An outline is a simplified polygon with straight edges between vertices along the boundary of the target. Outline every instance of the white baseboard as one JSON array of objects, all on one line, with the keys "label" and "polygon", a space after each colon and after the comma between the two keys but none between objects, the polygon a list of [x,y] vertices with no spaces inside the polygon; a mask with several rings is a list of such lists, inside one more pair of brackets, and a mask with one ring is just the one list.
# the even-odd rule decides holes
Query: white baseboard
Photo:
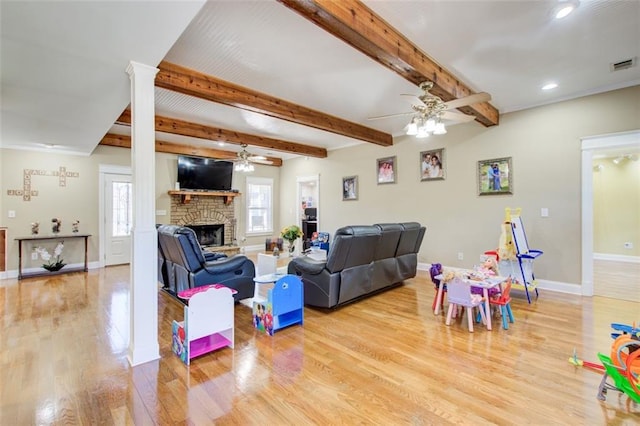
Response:
[{"label": "white baseboard", "polygon": [[[18,269],[14,270],[11,270],[0,272],[0,279],[14,279],[18,277]],[[39,267],[26,268],[21,271],[25,274],[36,272],[42,272],[43,269]],[[101,268],[100,262],[97,261],[93,262],[89,262],[87,266],[89,270]],[[66,265],[66,267],[71,268],[82,268],[84,265],[84,263],[75,263]]]},{"label": "white baseboard", "polygon": [[615,254],[597,253],[593,253],[593,259],[598,260],[615,261],[631,263],[640,263],[640,257],[636,256],[619,255]]}]

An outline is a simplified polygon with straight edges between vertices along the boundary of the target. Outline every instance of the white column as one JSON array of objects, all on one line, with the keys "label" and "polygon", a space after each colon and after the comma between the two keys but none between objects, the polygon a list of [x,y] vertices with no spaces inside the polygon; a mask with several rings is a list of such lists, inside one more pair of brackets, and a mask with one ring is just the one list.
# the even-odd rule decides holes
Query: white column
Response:
[{"label": "white column", "polygon": [[159,358],[158,327],[157,236],[155,225],[155,128],[154,83],[157,68],[131,61],[127,69],[131,82],[131,151],[133,195],[133,221],[130,289],[130,336],[128,358],[132,367]]}]

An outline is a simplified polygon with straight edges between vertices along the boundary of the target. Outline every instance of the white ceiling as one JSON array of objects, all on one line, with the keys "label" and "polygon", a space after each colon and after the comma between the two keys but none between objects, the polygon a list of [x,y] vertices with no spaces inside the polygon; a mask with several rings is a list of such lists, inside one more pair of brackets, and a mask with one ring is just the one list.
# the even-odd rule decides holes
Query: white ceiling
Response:
[{"label": "white ceiling", "polygon": [[[1,49],[2,129],[0,147],[40,149],[46,144],[55,144],[57,150],[90,154],[106,132],[128,134],[128,127],[112,125],[129,102],[129,79],[125,72],[129,59],[155,66],[163,60],[397,136],[402,135],[408,117],[369,121],[367,117],[410,111],[410,103],[400,93],[420,93],[417,87],[276,1],[234,1],[182,2],[164,1],[118,2],[0,2],[2,40]],[[473,90],[491,93],[492,103],[502,114],[513,111],[619,88],[640,84],[640,66],[611,73],[610,63],[640,56],[640,0],[582,0],[575,13],[560,21],[552,18],[557,1],[546,0],[524,1],[406,1],[378,0],[363,2]],[[156,88],[156,114],[242,132],[326,148],[330,150],[364,142],[266,116]],[[213,142],[157,133],[158,140],[213,147]],[[293,155],[250,147],[250,152],[290,159]],[[558,89],[546,92],[539,89],[550,80],[558,83]],[[224,149],[237,151],[238,147],[227,145]],[[475,121],[464,126],[482,126]]]}]

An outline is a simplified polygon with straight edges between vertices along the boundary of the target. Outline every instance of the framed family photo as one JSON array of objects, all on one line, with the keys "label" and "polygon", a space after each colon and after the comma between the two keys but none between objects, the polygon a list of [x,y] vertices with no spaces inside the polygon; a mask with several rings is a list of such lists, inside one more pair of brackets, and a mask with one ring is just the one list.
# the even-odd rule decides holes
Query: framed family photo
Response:
[{"label": "framed family photo", "polygon": [[376,164],[377,182],[378,184],[395,183],[396,181],[396,176],[397,172],[396,167],[396,156],[391,156],[393,157],[388,157],[377,159]]},{"label": "framed family photo", "polygon": [[357,176],[342,177],[343,189],[343,201],[352,200],[357,200],[358,196],[358,180]]},{"label": "framed family photo", "polygon": [[511,157],[502,158],[478,161],[478,175],[479,195],[513,194],[513,182],[512,180],[513,174]]},{"label": "framed family photo", "polygon": [[420,171],[421,181],[441,180],[445,180],[445,169],[444,148],[440,149],[420,152]]}]

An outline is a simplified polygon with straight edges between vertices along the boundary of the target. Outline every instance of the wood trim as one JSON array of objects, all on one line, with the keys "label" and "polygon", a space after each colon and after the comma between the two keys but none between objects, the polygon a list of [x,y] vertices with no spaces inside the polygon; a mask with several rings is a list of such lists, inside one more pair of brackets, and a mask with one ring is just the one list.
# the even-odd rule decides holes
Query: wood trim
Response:
[{"label": "wood trim", "polygon": [[[155,115],[155,131],[215,141],[219,141],[239,145],[245,144],[283,152],[320,158],[327,158],[327,149],[282,140],[259,136],[209,126],[177,119]],[[127,108],[116,121],[115,124],[131,125],[131,112]]]},{"label": "wood trim", "polygon": [[190,203],[192,196],[215,196],[224,197],[224,202],[227,206],[233,202],[233,198],[241,195],[240,193],[228,192],[201,191],[174,190],[169,190],[168,194],[172,196],[180,196],[182,204],[186,204]]},{"label": "wood trim", "polygon": [[156,77],[155,85],[162,88],[238,108],[341,135],[383,146],[393,146],[393,137],[389,134],[318,111],[210,76],[194,70],[164,61],[158,66],[159,71]]},{"label": "wood trim", "polygon": [[[181,155],[191,155],[218,159],[233,160],[237,159],[237,153],[229,151],[179,144],[158,140],[156,140],[155,147],[155,152],[160,152]],[[123,135],[107,133],[100,142],[99,145],[112,146],[126,148],[131,148],[131,137],[128,135]],[[282,167],[282,159],[275,157],[267,157],[267,159],[273,163],[269,166]]]},{"label": "wood trim", "polygon": [[[426,80],[432,81],[434,85],[431,93],[442,98],[445,102],[475,94],[470,88],[461,82],[451,73],[442,67],[408,39],[358,0],[278,0],[283,5],[299,14],[401,76],[417,85]],[[475,116],[477,121],[488,127],[499,124],[499,111],[487,102],[460,108],[463,113]]]}]

